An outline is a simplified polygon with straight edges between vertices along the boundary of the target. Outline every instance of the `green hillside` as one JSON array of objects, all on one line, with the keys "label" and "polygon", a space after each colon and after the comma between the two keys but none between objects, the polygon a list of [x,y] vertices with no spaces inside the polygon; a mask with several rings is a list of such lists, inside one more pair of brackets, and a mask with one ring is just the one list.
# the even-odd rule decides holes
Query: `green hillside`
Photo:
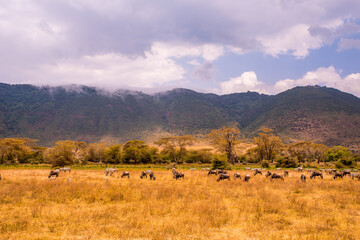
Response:
[{"label": "green hillside", "polygon": [[334,89],[322,87],[298,87],[274,96],[265,95],[252,92],[225,95],[205,94],[186,89],[180,89],[149,95],[140,92],[122,91],[107,93],[99,89],[83,86],[49,87],[37,87],[29,85],[16,85],[0,84],[0,137],[26,137],[40,140],[40,144],[47,145],[52,145],[54,141],[65,139],[79,140],[91,142],[104,140],[122,142],[133,139],[149,140],[165,134],[203,134],[227,124],[238,123],[245,137],[252,137],[260,126],[266,126],[274,129],[277,134],[283,137],[286,141],[307,140],[333,145],[341,144],[352,147],[360,146],[360,99],[352,95]]}]

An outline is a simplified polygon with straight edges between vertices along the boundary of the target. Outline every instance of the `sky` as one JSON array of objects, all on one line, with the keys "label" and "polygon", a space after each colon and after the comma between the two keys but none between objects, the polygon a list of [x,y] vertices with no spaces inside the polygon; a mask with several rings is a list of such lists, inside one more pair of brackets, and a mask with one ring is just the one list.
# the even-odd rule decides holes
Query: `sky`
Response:
[{"label": "sky", "polygon": [[12,84],[26,84],[54,86],[75,84],[99,87],[110,91],[120,89],[139,90],[148,93],[163,91],[175,88],[188,88],[196,91],[223,94],[252,91],[267,94],[275,94],[297,86],[317,85],[335,88],[360,97],[360,0],[354,0],[210,0],[0,0],[0,82]]}]

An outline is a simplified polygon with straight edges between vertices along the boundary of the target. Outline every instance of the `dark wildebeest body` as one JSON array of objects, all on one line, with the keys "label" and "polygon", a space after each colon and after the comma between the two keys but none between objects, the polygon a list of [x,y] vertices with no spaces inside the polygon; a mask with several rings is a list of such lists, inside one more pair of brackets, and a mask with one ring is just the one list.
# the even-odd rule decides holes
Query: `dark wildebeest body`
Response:
[{"label": "dark wildebeest body", "polygon": [[247,182],[250,180],[251,176],[248,174],[246,174],[244,178],[244,181]]},{"label": "dark wildebeest body", "polygon": [[146,179],[147,177],[147,175],[143,170],[140,175],[140,177],[141,179],[145,177]]},{"label": "dark wildebeest body", "polygon": [[349,170],[343,170],[342,173],[343,177],[347,175],[351,176],[351,171]]},{"label": "dark wildebeest body", "polygon": [[320,176],[323,180],[323,174],[319,172],[316,171],[312,172],[312,173],[310,177],[312,179],[318,177],[316,176]]},{"label": "dark wildebeest body", "polygon": [[284,177],[288,177],[289,173],[286,169],[284,172],[284,176],[283,174]]},{"label": "dark wildebeest body", "polygon": [[183,178],[184,180],[184,174],[180,172],[176,172],[175,174],[174,172],[174,177],[176,180],[180,178]]},{"label": "dark wildebeest body", "polygon": [[217,172],[219,174],[227,174],[227,171],[224,169],[218,169]]},{"label": "dark wildebeest body", "polygon": [[275,179],[282,179],[284,182],[284,179],[282,175],[275,173],[274,172],[271,176],[270,180]]},{"label": "dark wildebeest body", "polygon": [[270,177],[272,175],[270,171],[267,171],[267,173],[265,175],[266,178]]},{"label": "dark wildebeest body", "polygon": [[339,178],[343,178],[343,173],[339,172],[335,172],[334,175],[333,179]]},{"label": "dark wildebeest body", "polygon": [[153,172],[152,172],[148,175],[150,176],[150,180],[156,180],[156,177],[155,177]]},{"label": "dark wildebeest body", "polygon": [[241,180],[241,176],[240,173],[234,173],[234,179],[237,180],[235,179],[240,178]]},{"label": "dark wildebeest body", "polygon": [[209,170],[208,174],[206,175],[213,175],[211,174],[217,175],[217,173],[218,175],[217,170]]},{"label": "dark wildebeest body", "polygon": [[226,179],[230,180],[230,175],[228,174],[221,173],[218,178],[217,181],[220,182],[218,181]]},{"label": "dark wildebeest body", "polygon": [[255,169],[254,176],[256,176],[258,174],[262,175],[262,171],[258,169]]},{"label": "dark wildebeest body", "polygon": [[121,174],[121,178],[125,177],[126,175],[129,179],[130,176],[130,173],[128,171],[124,171],[122,175]]},{"label": "dark wildebeest body", "polygon": [[56,179],[59,175],[59,171],[57,170],[54,171],[53,169],[52,171],[50,171],[48,178],[52,178],[50,177],[55,176]]},{"label": "dark wildebeest body", "polygon": [[306,182],[306,177],[303,173],[301,176],[301,180],[302,182]]}]

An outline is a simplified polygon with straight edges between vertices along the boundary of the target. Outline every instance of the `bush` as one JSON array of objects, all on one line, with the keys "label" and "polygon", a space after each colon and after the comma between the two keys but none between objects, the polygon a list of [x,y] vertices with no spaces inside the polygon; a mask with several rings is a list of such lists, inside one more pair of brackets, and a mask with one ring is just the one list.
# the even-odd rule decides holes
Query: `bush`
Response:
[{"label": "bush", "polygon": [[270,166],[269,167],[269,162],[265,160],[264,159],[261,163],[261,167],[265,168],[269,168]]},{"label": "bush", "polygon": [[281,157],[276,160],[277,164],[276,162],[276,167],[290,168],[294,168],[298,167],[298,165],[297,161],[293,159],[288,157],[288,156],[284,157]]},{"label": "bush", "polygon": [[226,169],[228,163],[227,161],[227,157],[224,155],[214,155],[212,163],[212,169]]}]

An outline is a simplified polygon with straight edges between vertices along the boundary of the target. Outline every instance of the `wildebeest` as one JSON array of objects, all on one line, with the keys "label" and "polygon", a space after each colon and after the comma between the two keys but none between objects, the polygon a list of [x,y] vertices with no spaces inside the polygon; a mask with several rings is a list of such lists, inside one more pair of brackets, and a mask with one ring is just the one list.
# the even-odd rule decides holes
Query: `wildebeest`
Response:
[{"label": "wildebeest", "polygon": [[262,175],[262,171],[258,169],[255,169],[254,176],[256,176],[258,174]]},{"label": "wildebeest", "polygon": [[302,182],[306,182],[306,177],[303,173],[301,176],[301,180]]},{"label": "wildebeest", "polygon": [[267,173],[265,175],[266,178],[270,177],[272,175],[270,171],[267,171]]},{"label": "wildebeest", "polygon": [[140,177],[141,179],[145,177],[146,179],[147,177],[147,175],[143,170],[140,175]]},{"label": "wildebeest", "polygon": [[310,175],[310,179],[317,178],[315,177],[320,176],[323,180],[323,174],[319,172],[315,171],[311,173],[313,174]]},{"label": "wildebeest", "polygon": [[49,179],[53,176],[55,176],[56,179],[59,175],[59,171],[57,170],[51,170],[48,177]]},{"label": "wildebeest", "polygon": [[352,173],[351,176],[352,179],[358,178],[356,179],[360,180],[360,174],[358,173]]},{"label": "wildebeest", "polygon": [[229,174],[221,173],[218,178],[217,181],[220,182],[218,181],[226,179],[230,180],[230,175]]},{"label": "wildebeest", "polygon": [[284,177],[288,177],[289,173],[286,169],[284,172],[284,176],[283,174]]},{"label": "wildebeest", "polygon": [[303,168],[302,167],[298,167],[297,170],[299,172],[303,172]]},{"label": "wildebeest", "polygon": [[341,172],[335,172],[333,179],[334,177],[334,179],[339,178],[343,178],[343,173]]},{"label": "wildebeest", "polygon": [[244,181],[247,182],[250,180],[251,176],[248,174],[246,174],[244,178]]},{"label": "wildebeest", "polygon": [[71,173],[71,169],[68,167],[61,167],[63,168],[59,168],[59,169],[60,172],[64,172],[69,171],[67,172]]},{"label": "wildebeest", "polygon": [[114,172],[118,172],[118,169],[112,168],[106,168],[104,171],[105,176],[107,176],[109,173],[111,177],[112,176]]},{"label": "wildebeest", "polygon": [[240,178],[241,180],[241,176],[240,173],[234,173],[234,179],[237,180],[235,179]]},{"label": "wildebeest", "polygon": [[275,173],[274,172],[271,176],[270,180],[275,179],[282,179],[284,182],[284,179],[282,175]]},{"label": "wildebeest", "polygon": [[209,170],[207,175],[213,175],[211,174],[217,175],[218,174],[217,170]]},{"label": "wildebeest", "polygon": [[177,179],[182,178],[184,179],[184,174],[180,172],[176,172],[174,173],[174,177],[177,181]]},{"label": "wildebeest", "polygon": [[130,173],[128,171],[124,171],[122,175],[121,174],[121,178],[125,177],[126,175],[129,179],[130,177]]},{"label": "wildebeest", "polygon": [[153,172],[151,171],[150,175],[149,173],[150,179],[151,180],[156,180],[156,177],[155,177]]},{"label": "wildebeest", "polygon": [[342,171],[342,175],[344,176],[348,175],[351,176],[351,171],[347,169],[346,169]]}]

